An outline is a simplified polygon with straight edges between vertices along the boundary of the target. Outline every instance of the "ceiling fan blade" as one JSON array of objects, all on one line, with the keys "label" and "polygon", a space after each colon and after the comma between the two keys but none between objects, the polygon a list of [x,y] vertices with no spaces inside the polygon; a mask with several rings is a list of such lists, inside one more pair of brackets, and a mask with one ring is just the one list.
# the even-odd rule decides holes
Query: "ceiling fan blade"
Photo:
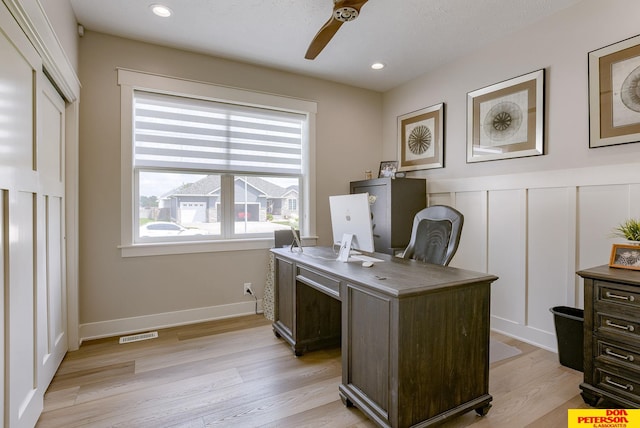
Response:
[{"label": "ceiling fan blade", "polygon": [[319,31],[314,38],[311,43],[304,57],[311,60],[316,58],[319,53],[320,53],[333,37],[341,26],[343,22],[331,17]]},{"label": "ceiling fan blade", "polygon": [[369,0],[334,0],[334,6],[331,18],[325,24],[316,35],[312,41],[305,55],[305,58],[312,60],[322,51],[333,37],[344,22],[354,19],[359,15],[361,7]]}]

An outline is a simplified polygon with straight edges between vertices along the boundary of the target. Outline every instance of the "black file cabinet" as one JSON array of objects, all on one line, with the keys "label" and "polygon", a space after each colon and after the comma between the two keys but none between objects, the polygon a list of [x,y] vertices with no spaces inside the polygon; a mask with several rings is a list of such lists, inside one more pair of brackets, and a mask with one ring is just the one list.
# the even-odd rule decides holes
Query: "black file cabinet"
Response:
[{"label": "black file cabinet", "polygon": [[394,255],[406,247],[410,239],[413,220],[416,213],[426,207],[426,180],[411,178],[379,178],[370,180],[354,181],[350,183],[350,193],[368,193],[376,199],[371,205],[372,221],[373,225],[374,243],[376,252],[385,253]]}]

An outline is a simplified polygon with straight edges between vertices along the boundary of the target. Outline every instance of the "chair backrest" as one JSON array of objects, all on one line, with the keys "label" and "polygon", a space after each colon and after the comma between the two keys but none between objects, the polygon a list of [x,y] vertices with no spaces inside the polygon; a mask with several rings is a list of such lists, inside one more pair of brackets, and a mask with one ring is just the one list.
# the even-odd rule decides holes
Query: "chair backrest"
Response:
[{"label": "chair backrest", "polygon": [[[293,234],[291,229],[285,229],[281,230],[274,230],[274,248],[278,248],[289,247],[294,243],[294,239]],[[294,231],[300,240],[300,231],[297,229]]]},{"label": "chair backrest", "polygon": [[429,263],[447,266],[455,254],[460,240],[464,217],[461,213],[452,207],[441,205],[434,205],[419,211],[414,218],[411,239],[402,256],[406,259],[413,259]]},{"label": "chair backrest", "polygon": [[289,247],[293,241],[293,237],[292,233],[290,229],[286,229],[282,230],[274,230],[274,248],[278,248]]}]

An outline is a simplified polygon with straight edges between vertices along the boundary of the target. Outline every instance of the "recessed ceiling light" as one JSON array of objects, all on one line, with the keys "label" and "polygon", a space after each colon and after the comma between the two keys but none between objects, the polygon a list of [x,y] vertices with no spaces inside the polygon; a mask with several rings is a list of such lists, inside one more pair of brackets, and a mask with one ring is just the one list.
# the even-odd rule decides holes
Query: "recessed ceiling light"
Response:
[{"label": "recessed ceiling light", "polygon": [[372,69],[377,70],[383,69],[385,66],[386,65],[380,62],[376,62],[377,63],[373,63],[371,66]]},{"label": "recessed ceiling light", "polygon": [[154,14],[160,17],[167,17],[171,16],[172,12],[168,7],[162,5],[156,4],[154,4],[150,6],[151,9]]}]

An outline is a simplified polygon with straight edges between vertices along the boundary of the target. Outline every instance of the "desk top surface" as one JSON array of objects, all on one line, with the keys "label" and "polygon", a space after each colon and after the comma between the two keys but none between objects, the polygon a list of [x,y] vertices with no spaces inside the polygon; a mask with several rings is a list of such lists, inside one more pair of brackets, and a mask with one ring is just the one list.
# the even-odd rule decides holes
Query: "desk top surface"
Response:
[{"label": "desk top surface", "polygon": [[277,256],[316,269],[352,282],[363,284],[384,293],[398,297],[438,290],[443,288],[460,286],[483,282],[494,282],[498,276],[451,267],[448,267],[403,259],[386,254],[377,253],[373,256],[386,261],[376,263],[371,267],[363,267],[361,261],[340,262],[336,260],[336,255],[330,247],[304,247],[303,253],[292,252],[287,248],[270,250]]},{"label": "desk top surface", "polygon": [[640,286],[640,271],[620,268],[613,268],[606,265],[602,265],[578,271],[577,274],[583,277],[608,281],[622,282],[634,285]]}]

